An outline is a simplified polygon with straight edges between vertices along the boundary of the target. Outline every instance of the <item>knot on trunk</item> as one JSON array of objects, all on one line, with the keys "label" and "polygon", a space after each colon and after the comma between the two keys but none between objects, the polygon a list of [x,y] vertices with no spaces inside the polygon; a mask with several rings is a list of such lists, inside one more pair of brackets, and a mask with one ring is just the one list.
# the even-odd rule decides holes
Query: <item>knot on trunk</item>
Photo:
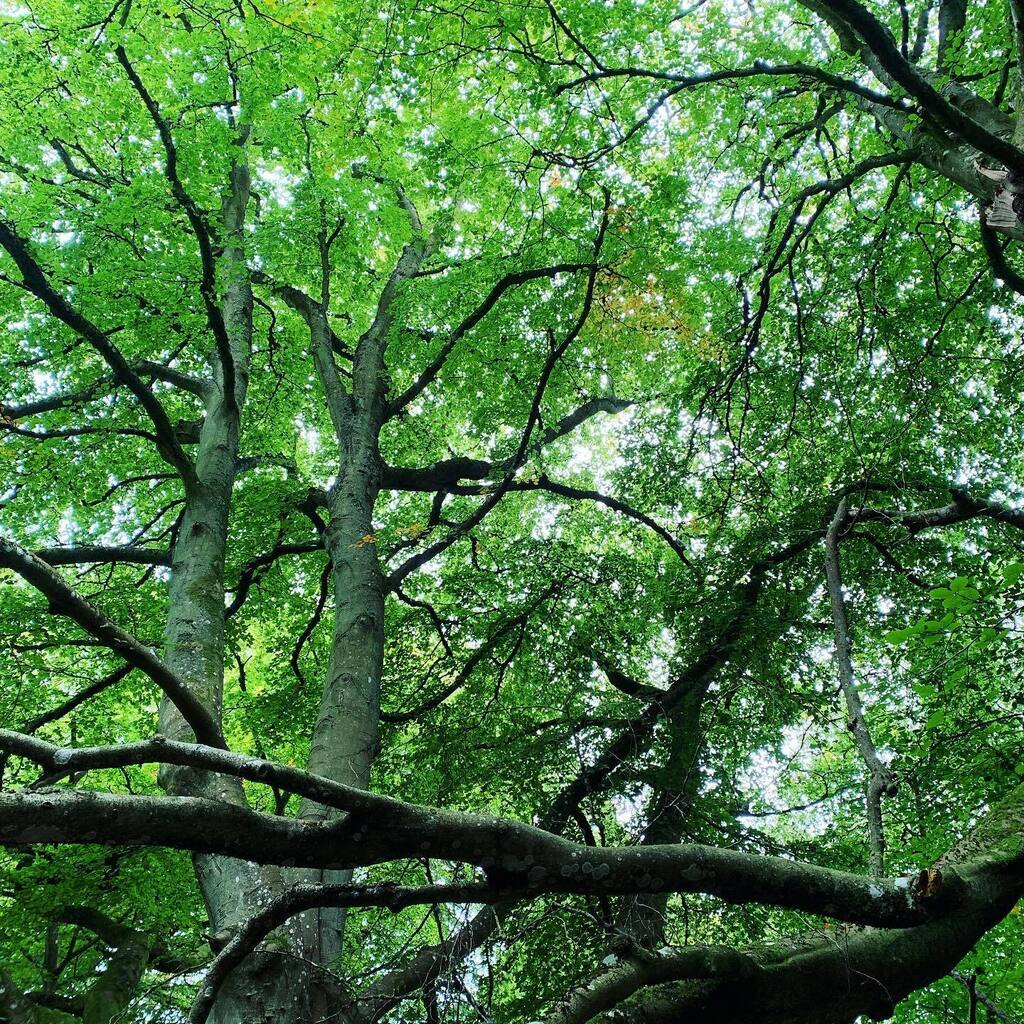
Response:
[{"label": "knot on trunk", "polygon": [[920,900],[934,899],[942,889],[943,883],[942,872],[936,868],[930,868],[920,870],[915,883],[914,892],[916,897]]}]

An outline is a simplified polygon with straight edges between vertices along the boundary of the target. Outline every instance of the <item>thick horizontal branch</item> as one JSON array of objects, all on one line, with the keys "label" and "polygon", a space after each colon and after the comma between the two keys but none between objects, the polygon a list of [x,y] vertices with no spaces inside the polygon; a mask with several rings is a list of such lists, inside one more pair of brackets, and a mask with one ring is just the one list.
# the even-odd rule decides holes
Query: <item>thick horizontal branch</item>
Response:
[{"label": "thick horizontal branch", "polygon": [[[1009,913],[1022,894],[1020,879],[988,875],[969,884],[963,900],[953,912],[916,927],[900,931],[853,930],[837,935],[810,934],[752,948],[747,962],[736,963],[734,971],[679,972],[675,953],[641,971],[639,978],[626,978],[619,992],[609,994],[613,1003],[642,984],[655,986],[590,1019],[602,1024],[672,1024],[684,1020],[712,1020],[719,1024],[791,1024],[795,1021],[850,1021],[858,1019],[888,1020],[902,999],[949,973],[990,929]],[[680,980],[687,977],[700,979],[696,984]],[[568,1017],[565,1024],[583,1019]]]},{"label": "thick horizontal branch", "polygon": [[210,384],[205,380],[197,378],[154,361],[145,360],[135,364],[135,368],[138,372],[188,392],[201,399],[206,399]]},{"label": "thick horizontal branch", "polygon": [[696,979],[727,979],[736,985],[754,977],[762,968],[750,954],[725,946],[693,946],[678,951],[615,959],[610,968],[570,993],[546,1019],[544,1024],[585,1024],[604,1011],[609,1010],[640,989],[668,982]]},{"label": "thick horizontal branch", "polygon": [[98,397],[106,380],[101,380],[89,386],[70,391],[59,392],[36,398],[31,398],[15,404],[7,404],[0,406],[0,415],[7,420],[16,422],[22,419],[67,407],[89,402]]},{"label": "thick horizontal branch", "polygon": [[[154,762],[199,768],[274,786],[348,813],[343,820],[315,823],[260,814],[243,808],[192,798],[125,797],[71,790],[0,795],[0,843],[7,845],[44,842],[153,845],[237,857],[257,862],[341,869],[424,855],[483,867],[491,881],[527,892],[631,894],[642,892],[702,892],[736,903],[762,903],[864,924],[907,928],[933,916],[956,898],[959,886],[953,866],[944,867],[945,882],[937,895],[923,896],[906,880],[878,880],[788,860],[699,845],[594,848],[573,842],[522,822],[417,805],[345,786],[294,768],[205,746],[158,739],[114,748],[62,749],[38,739],[2,730],[0,748],[60,774]],[[1020,853],[1007,859],[1019,870]]]},{"label": "thick horizontal branch", "polygon": [[493,464],[489,461],[463,457],[456,457],[440,461],[428,467],[405,467],[387,466],[383,468],[382,485],[385,489],[424,492],[432,492],[452,487],[465,480],[480,480],[488,478],[494,470]]},{"label": "thick horizontal branch", "polygon": [[133,564],[170,566],[171,562],[171,552],[167,550],[155,549],[133,546],[119,546],[84,545],[80,546],[61,546],[38,549],[32,553],[37,557],[51,566],[100,563],[109,564]]},{"label": "thick horizontal branch", "polygon": [[1005,503],[985,498],[979,498],[960,488],[950,488],[952,500],[948,505],[935,508],[905,512],[866,507],[851,511],[848,522],[880,522],[895,526],[901,526],[911,534],[916,534],[925,530],[960,524],[976,518],[990,518],[1019,529],[1024,529],[1024,509],[1017,509]]},{"label": "thick horizontal branch", "polygon": [[651,685],[642,683],[620,671],[605,656],[599,655],[594,659],[612,685],[621,692],[640,699],[654,702],[658,702],[667,695],[667,691]]}]

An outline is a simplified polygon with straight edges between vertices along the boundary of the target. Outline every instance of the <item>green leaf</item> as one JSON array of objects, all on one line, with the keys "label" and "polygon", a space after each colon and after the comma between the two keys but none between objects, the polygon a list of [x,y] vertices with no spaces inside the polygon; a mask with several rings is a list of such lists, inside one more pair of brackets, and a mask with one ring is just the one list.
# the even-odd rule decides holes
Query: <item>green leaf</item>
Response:
[{"label": "green leaf", "polygon": [[1003,567],[1001,574],[1006,583],[1012,586],[1017,582],[1024,573],[1024,562],[1013,562]]}]

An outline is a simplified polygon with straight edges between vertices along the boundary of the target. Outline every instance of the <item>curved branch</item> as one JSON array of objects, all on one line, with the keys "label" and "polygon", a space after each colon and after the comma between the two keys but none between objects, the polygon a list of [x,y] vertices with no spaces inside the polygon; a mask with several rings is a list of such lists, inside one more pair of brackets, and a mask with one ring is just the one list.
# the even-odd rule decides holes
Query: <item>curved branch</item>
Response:
[{"label": "curved branch", "polygon": [[131,63],[122,44],[114,49],[115,56],[144,105],[157,131],[165,154],[164,173],[170,185],[172,194],[184,212],[198,243],[201,265],[201,278],[200,289],[210,327],[213,332],[222,369],[224,397],[230,409],[235,405],[235,370],[230,341],[222,314],[217,302],[216,287],[216,266],[212,242],[206,222],[199,208],[184,186],[177,171],[178,155],[171,131],[157,104]]},{"label": "curved branch", "polygon": [[546,588],[542,595],[517,614],[508,618],[491,633],[480,647],[474,651],[454,680],[437,693],[410,711],[390,712],[381,710],[380,716],[381,721],[394,724],[399,724],[414,720],[427,712],[437,708],[467,683],[478,665],[487,657],[501,641],[518,627],[524,625],[530,617],[558,588],[557,584]]},{"label": "curved branch", "polygon": [[558,483],[549,479],[546,475],[542,475],[536,484],[524,484],[522,489],[541,489],[561,496],[578,500],[586,500],[601,504],[637,522],[651,530],[664,540],[682,562],[690,568],[695,568],[687,552],[673,535],[649,516],[639,511],[622,501],[594,490],[581,489]]},{"label": "curved branch", "polygon": [[1009,265],[1003,249],[1000,245],[997,234],[985,221],[983,216],[979,224],[981,237],[986,255],[995,277],[1004,282],[1017,294],[1024,296],[1024,276]]},{"label": "curved branch", "polygon": [[[389,489],[430,492],[455,486],[462,480],[483,480],[506,471],[512,459],[493,462],[465,457],[454,457],[423,468],[384,466],[381,486]],[[530,447],[531,453],[539,452],[542,448],[567,435],[585,422],[600,413],[614,414],[626,410],[636,404],[633,400],[610,397],[594,397],[544,431],[541,437]]]},{"label": "curved branch", "polygon": [[446,903],[488,903],[502,898],[500,890],[489,884],[438,885],[403,887],[391,882],[372,886],[363,886],[344,884],[301,884],[293,886],[248,920],[217,955],[206,975],[189,1011],[189,1024],[205,1024],[220,992],[231,972],[249,956],[266,937],[293,917],[311,909],[324,908],[383,907],[394,913],[412,905]]},{"label": "curved branch", "polygon": [[539,827],[516,821],[416,805],[350,787],[286,766],[205,746],[158,739],[114,748],[62,749],[38,739],[0,729],[0,748],[37,762],[56,774],[153,762],[208,770],[279,787],[348,813],[344,819],[325,822],[296,821],[198,798],[125,797],[75,790],[0,795],[0,845],[40,842],[158,845],[241,858],[256,862],[342,869],[423,855],[479,865],[512,893],[574,893],[703,892],[734,903],[762,903],[864,924],[909,928],[955,905],[963,885],[978,871],[996,870],[1012,874],[1024,871],[1024,848],[1006,849],[1000,857],[987,853],[977,867],[968,859],[973,850],[960,851],[966,863],[944,867],[942,885],[914,891],[906,879],[879,880],[788,860],[699,845],[593,848],[561,838]]},{"label": "curved branch", "polygon": [[886,27],[858,0],[819,0],[821,7],[837,15],[861,37],[886,73],[920,103],[922,108],[940,124],[970,146],[1000,162],[1006,167],[1024,176],[1024,155],[1018,147],[991,132],[963,111],[946,100],[913,64],[901,55]]},{"label": "curved branch", "polygon": [[596,269],[594,264],[578,263],[564,263],[547,267],[511,272],[498,281],[482,301],[452,332],[435,357],[408,388],[389,404],[387,414],[388,419],[408,405],[425,390],[440,372],[449,356],[461,338],[474,328],[491,310],[505,293],[530,281],[586,271],[592,272]]},{"label": "curved branch", "polygon": [[102,330],[71,305],[53,288],[38,262],[30,254],[27,242],[5,221],[0,220],[0,245],[6,250],[20,270],[25,288],[43,303],[51,313],[85,339],[102,357],[114,372],[115,378],[127,387],[138,400],[154,425],[161,453],[181,474],[187,485],[194,483],[195,477],[194,467],[178,441],[173,427],[161,403],[135,372],[120,351]]},{"label": "curved branch", "polygon": [[65,583],[63,579],[44,562],[10,541],[0,537],[0,568],[12,569],[47,598],[52,613],[68,617],[132,666],[139,669],[156,683],[180,712],[199,740],[215,747],[222,747],[224,742],[218,725],[205,706],[188,687],[159,657],[133,637],[117,627]]},{"label": "curved branch", "polygon": [[588,84],[618,78],[639,78],[673,83],[673,94],[702,85],[760,77],[794,77],[818,81],[839,91],[850,93],[877,104],[906,112],[911,110],[905,103],[866,87],[857,82],[826,71],[813,65],[798,63],[782,65],[771,65],[763,61],[755,61],[751,68],[728,69],[691,75],[638,68],[604,68],[555,87],[556,95]]}]

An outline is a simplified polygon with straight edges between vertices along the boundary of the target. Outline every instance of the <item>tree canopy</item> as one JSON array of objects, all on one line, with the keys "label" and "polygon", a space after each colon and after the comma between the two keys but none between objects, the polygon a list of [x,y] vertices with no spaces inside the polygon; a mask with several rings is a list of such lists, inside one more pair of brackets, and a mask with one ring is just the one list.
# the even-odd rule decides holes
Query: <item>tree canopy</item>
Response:
[{"label": "tree canopy", "polygon": [[0,0],[0,1022],[156,1022],[715,1022],[773,1024],[1024,1021],[1020,896],[1024,895],[1024,692],[1018,642],[1024,616],[1024,329],[1019,241],[1024,240],[1024,5],[1023,1],[699,0],[396,0],[383,6],[335,0]]}]

